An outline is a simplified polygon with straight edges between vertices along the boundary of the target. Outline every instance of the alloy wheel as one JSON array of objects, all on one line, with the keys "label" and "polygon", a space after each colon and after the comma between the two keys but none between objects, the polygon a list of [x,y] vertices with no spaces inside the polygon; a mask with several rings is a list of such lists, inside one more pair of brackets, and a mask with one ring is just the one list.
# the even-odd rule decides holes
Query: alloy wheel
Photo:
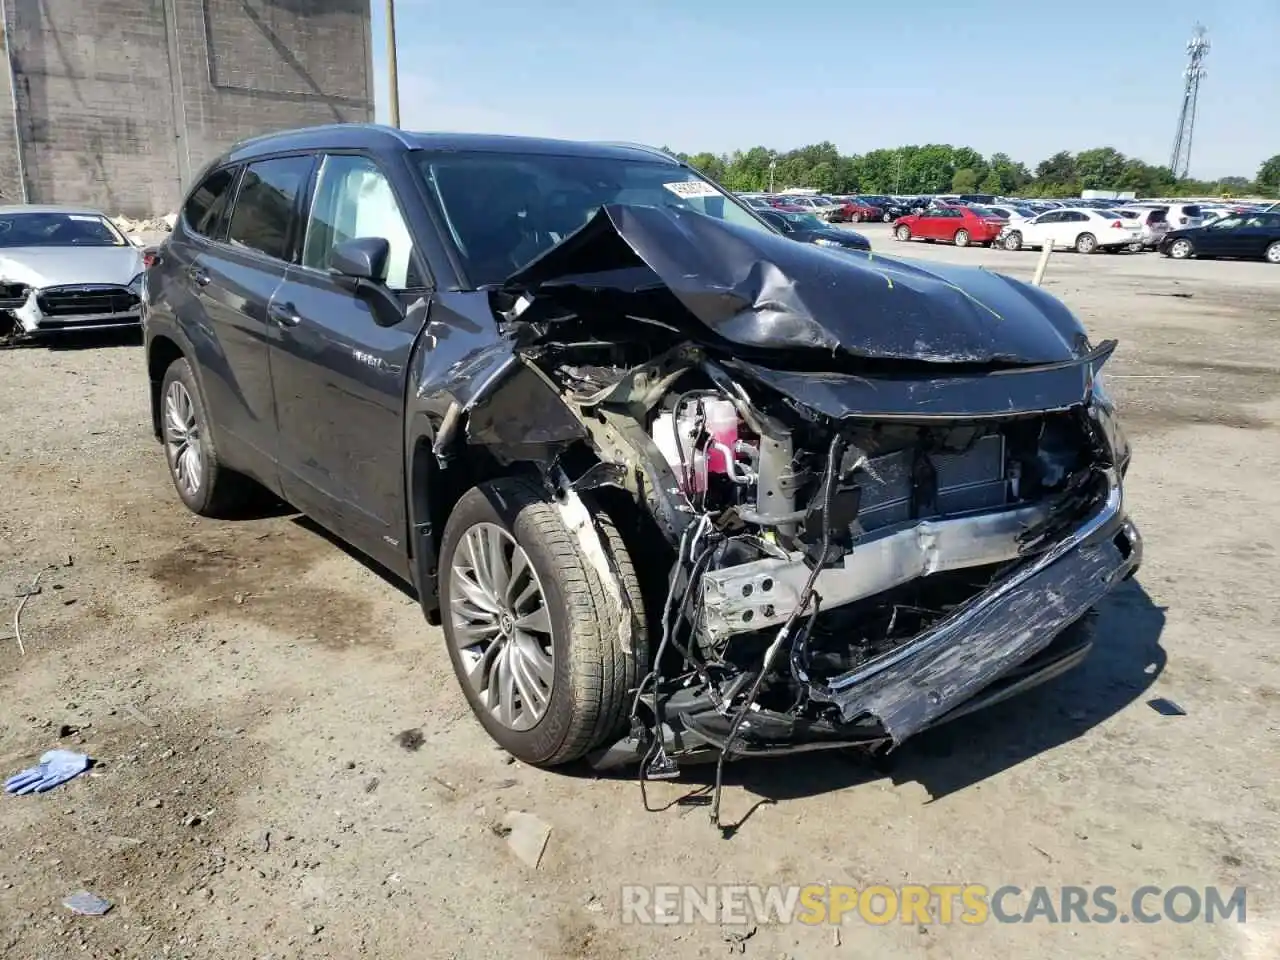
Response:
[{"label": "alloy wheel", "polygon": [[1280,240],[1269,245],[1265,253],[1265,258],[1269,263],[1276,264],[1280,264]]},{"label": "alloy wheel", "polygon": [[549,705],[554,681],[554,652],[550,614],[543,588],[526,552],[503,527],[490,523],[477,523],[468,529],[455,549],[450,572],[450,611],[454,640],[468,679],[479,701],[498,723],[514,731],[528,731],[541,720]]},{"label": "alloy wheel", "polygon": [[170,468],[176,482],[187,497],[194,497],[199,493],[203,475],[203,453],[199,426],[193,401],[186,387],[181,380],[172,380],[167,389],[165,399],[164,430]]},{"label": "alloy wheel", "polygon": [[1171,256],[1176,259],[1183,259],[1187,258],[1191,255],[1192,249],[1190,242],[1186,240],[1179,239],[1172,244],[1169,251]]}]

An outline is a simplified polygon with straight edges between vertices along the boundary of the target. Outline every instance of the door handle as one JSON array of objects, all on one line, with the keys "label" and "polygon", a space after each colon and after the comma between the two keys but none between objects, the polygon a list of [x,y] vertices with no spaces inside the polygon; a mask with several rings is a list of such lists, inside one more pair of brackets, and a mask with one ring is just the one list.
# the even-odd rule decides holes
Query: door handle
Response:
[{"label": "door handle", "polygon": [[189,275],[194,283],[198,286],[203,287],[209,285],[211,278],[207,273],[200,269],[192,267],[189,271]]},{"label": "door handle", "polygon": [[297,310],[296,306],[290,302],[281,303],[272,301],[268,307],[268,317],[274,322],[283,327],[292,327],[298,325],[302,319]]}]

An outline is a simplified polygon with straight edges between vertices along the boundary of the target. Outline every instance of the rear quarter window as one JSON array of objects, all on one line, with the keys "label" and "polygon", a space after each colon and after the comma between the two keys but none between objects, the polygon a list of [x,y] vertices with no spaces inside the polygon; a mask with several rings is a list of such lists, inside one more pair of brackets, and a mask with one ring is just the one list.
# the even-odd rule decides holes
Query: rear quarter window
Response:
[{"label": "rear quarter window", "polygon": [[183,209],[183,217],[191,231],[205,237],[217,236],[219,227],[232,195],[239,168],[232,166],[213,171],[191,192]]},{"label": "rear quarter window", "polygon": [[1188,217],[1197,218],[1202,217],[1202,208],[1197,205],[1185,205],[1182,209],[1184,215]]}]

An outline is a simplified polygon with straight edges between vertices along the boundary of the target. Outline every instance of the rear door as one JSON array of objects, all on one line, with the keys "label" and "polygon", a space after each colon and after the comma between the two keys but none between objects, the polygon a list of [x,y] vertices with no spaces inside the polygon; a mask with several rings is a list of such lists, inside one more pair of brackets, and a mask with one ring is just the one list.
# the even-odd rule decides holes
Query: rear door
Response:
[{"label": "rear door", "polygon": [[[430,292],[427,276],[403,215],[404,206],[387,172],[372,156],[334,152],[321,159],[297,265],[291,266],[273,305],[275,329],[272,364],[276,408],[280,426],[280,470],[286,498],[344,539],[399,574],[408,574],[404,536],[407,525],[404,480],[404,416],[409,355],[426,318]],[[388,304],[372,294],[357,294],[349,284],[329,272],[335,245],[356,237],[384,237],[392,248],[386,286],[403,311],[388,313]]]},{"label": "rear door", "polygon": [[227,220],[225,235],[205,247],[189,266],[191,289],[196,290],[204,316],[205,349],[201,355],[202,381],[211,416],[217,420],[219,433],[229,436],[236,449],[227,451],[230,463],[271,487],[278,486],[275,468],[276,424],[269,354],[268,304],[283,281],[297,230],[299,206],[311,173],[312,158],[301,154],[258,160],[245,165]]}]

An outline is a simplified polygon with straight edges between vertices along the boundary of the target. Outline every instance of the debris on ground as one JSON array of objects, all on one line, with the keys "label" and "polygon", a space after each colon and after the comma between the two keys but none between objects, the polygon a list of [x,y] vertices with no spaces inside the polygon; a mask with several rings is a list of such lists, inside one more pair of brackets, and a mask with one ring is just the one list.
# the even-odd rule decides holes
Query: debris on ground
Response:
[{"label": "debris on ground", "polygon": [[510,811],[506,816],[497,832],[506,838],[509,847],[516,856],[531,869],[537,869],[550,837],[551,826],[535,815],[521,811]]},{"label": "debris on ground", "polygon": [[745,953],[746,947],[746,942],[754,936],[757,931],[757,927],[753,926],[742,932],[726,930],[722,932],[724,941],[729,944],[729,952],[741,954]]},{"label": "debris on ground", "polygon": [[1150,707],[1162,716],[1168,717],[1177,716],[1187,716],[1186,711],[1178,704],[1166,698],[1158,697],[1146,702]]},{"label": "debris on ground", "polygon": [[399,746],[408,751],[415,752],[421,748],[425,741],[422,731],[417,728],[411,728],[401,732],[396,736],[396,740]]},{"label": "debris on ground", "polygon": [[144,725],[151,728],[158,728],[160,723],[146,716],[136,707],[131,704],[125,704],[124,708],[127,713]]},{"label": "debris on ground", "polygon": [[41,757],[38,765],[19,772],[5,780],[5,792],[16,795],[25,795],[33,793],[44,793],[78,776],[91,766],[92,760],[86,755],[59,749],[46,752]]},{"label": "debris on ground", "polygon": [[42,591],[38,583],[45,573],[54,568],[49,565],[37,572],[30,586],[19,592],[15,595],[21,598],[13,616],[13,632],[19,649],[20,655],[25,656],[25,646],[22,635],[20,623],[22,613],[30,597],[37,595]]},{"label": "debris on ground", "polygon": [[61,903],[74,913],[86,916],[103,916],[112,909],[113,904],[107,900],[87,891],[80,891],[66,897]]}]

